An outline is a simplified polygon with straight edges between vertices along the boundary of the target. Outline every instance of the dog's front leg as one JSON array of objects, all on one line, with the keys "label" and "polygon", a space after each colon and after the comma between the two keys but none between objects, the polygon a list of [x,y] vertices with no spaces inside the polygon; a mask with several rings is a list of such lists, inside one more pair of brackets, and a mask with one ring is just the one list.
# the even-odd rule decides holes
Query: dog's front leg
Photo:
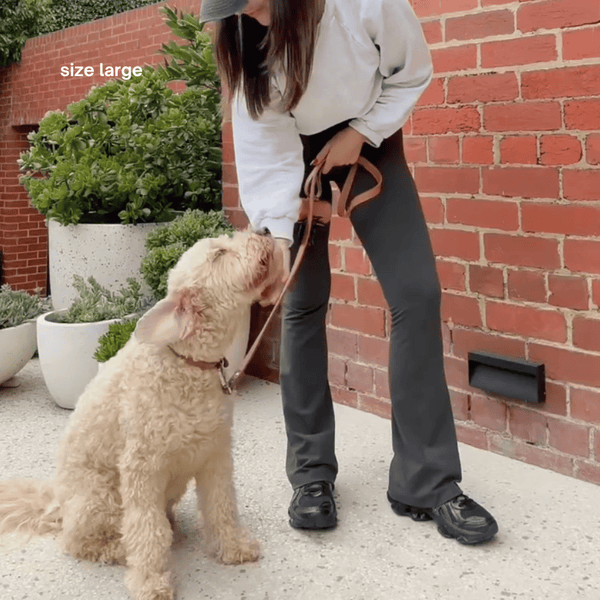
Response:
[{"label": "dog's front leg", "polygon": [[233,466],[230,448],[230,441],[228,440],[220,446],[218,451],[207,460],[205,466],[195,477],[199,508],[204,518],[205,532],[210,545],[210,549],[217,559],[226,564],[235,564],[257,560],[260,555],[259,543],[242,528],[238,521],[238,513],[233,478]]},{"label": "dog's front leg", "polygon": [[135,600],[172,600],[173,592],[170,582],[170,573],[165,569],[172,538],[172,532],[165,510],[165,497],[166,481],[160,470],[152,467],[154,457],[149,457],[147,452],[136,456],[134,452],[125,452],[121,467],[121,489],[123,504],[123,542],[125,546],[129,570],[126,577],[126,583]]}]

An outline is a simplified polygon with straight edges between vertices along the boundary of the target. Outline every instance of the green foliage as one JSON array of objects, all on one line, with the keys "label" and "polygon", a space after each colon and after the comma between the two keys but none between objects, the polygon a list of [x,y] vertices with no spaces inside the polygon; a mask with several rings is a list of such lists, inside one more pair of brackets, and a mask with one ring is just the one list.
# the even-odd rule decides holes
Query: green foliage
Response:
[{"label": "green foliage", "polygon": [[97,19],[107,17],[122,12],[151,4],[155,4],[158,0],[79,0],[75,2],[72,0],[53,0],[53,11],[56,17],[57,25],[56,29],[62,29]]},{"label": "green foliage", "polygon": [[76,323],[93,322],[121,318],[140,312],[144,307],[144,302],[140,284],[137,280],[131,278],[127,279],[128,285],[122,287],[116,292],[112,292],[99,284],[94,278],[90,276],[87,283],[80,275],[74,275],[74,285],[79,295],[65,312],[54,314],[52,321],[66,323]]},{"label": "green foliage", "polygon": [[31,295],[26,292],[12,290],[10,286],[6,284],[0,287],[0,329],[18,326],[27,321],[31,320],[44,313],[50,310],[50,303],[48,299],[41,298],[38,294]]},{"label": "green foliage", "polygon": [[231,235],[234,230],[222,211],[203,212],[198,210],[189,210],[169,224],[156,229],[148,234],[145,241],[147,251],[141,265],[141,273],[144,280],[151,289],[158,301],[167,295],[167,279],[169,270],[174,266],[183,253],[201,239],[216,237],[224,234]]},{"label": "green foliage", "polygon": [[221,182],[220,117],[211,88],[193,87],[178,96],[166,85],[165,75],[147,66],[141,76],[133,76],[128,80],[114,80],[92,90],[85,99],[69,105],[68,114],[61,111],[50,112],[42,120],[38,131],[29,134],[31,146],[18,162],[24,174],[20,180],[29,192],[33,206],[48,218],[52,218],[64,225],[82,223],[132,223],[166,221],[173,217],[173,210],[192,208],[207,210],[221,208]]},{"label": "green foliage", "polygon": [[111,324],[107,332],[99,338],[99,344],[94,354],[94,358],[101,363],[106,362],[118,353],[121,348],[123,348],[133,333],[139,319],[135,319]]},{"label": "green foliage", "polygon": [[0,9],[0,68],[5,67],[14,62],[20,62],[22,48],[29,38],[52,31],[56,30],[56,22],[51,8],[52,0],[3,0]]}]

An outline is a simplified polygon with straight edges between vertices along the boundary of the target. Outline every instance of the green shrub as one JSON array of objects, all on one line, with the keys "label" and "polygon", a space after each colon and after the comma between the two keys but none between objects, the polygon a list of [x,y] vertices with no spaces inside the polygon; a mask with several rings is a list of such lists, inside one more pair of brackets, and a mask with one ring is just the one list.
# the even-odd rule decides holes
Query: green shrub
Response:
[{"label": "green shrub", "polygon": [[63,323],[83,323],[122,318],[139,312],[144,309],[144,302],[140,284],[137,280],[131,278],[127,279],[128,285],[122,287],[116,292],[112,292],[99,284],[93,277],[89,277],[87,283],[80,275],[75,275],[73,284],[79,295],[64,313],[55,313],[51,320]]},{"label": "green shrub", "polygon": [[232,235],[234,229],[228,221],[222,211],[215,211],[203,212],[199,210],[189,210],[169,224],[156,229],[148,234],[146,238],[146,255],[142,260],[141,273],[144,280],[151,290],[158,301],[167,295],[167,283],[168,273],[183,253],[201,239],[216,237],[224,234]]},{"label": "green shrub", "polygon": [[29,192],[33,206],[48,218],[52,218],[64,225],[82,223],[136,223],[169,220],[173,215],[172,211],[198,207],[203,210],[218,209],[221,205],[221,182],[220,115],[211,98],[202,87],[191,87],[178,96],[166,85],[163,74],[147,66],[141,76],[134,76],[128,80],[114,80],[92,90],[85,99],[69,105],[68,114],[61,111],[48,113],[42,120],[38,131],[29,134],[31,146],[18,162],[24,174],[20,180]]},{"label": "green shrub", "polygon": [[94,358],[101,363],[106,362],[118,353],[121,348],[123,348],[135,330],[137,323],[139,319],[135,319],[114,323],[110,325],[107,332],[99,338],[98,347],[94,354]]},{"label": "green shrub", "polygon": [[72,0],[52,0],[53,8],[57,23],[56,29],[62,29],[97,19],[106,17],[129,10],[156,3],[158,0],[79,0],[75,2]]},{"label": "green shrub", "polygon": [[51,5],[53,0],[3,0],[0,9],[0,68],[5,67],[12,63],[20,61],[22,48],[28,39],[47,32],[53,31],[57,28]]},{"label": "green shrub", "polygon": [[0,329],[18,326],[25,322],[33,319],[51,309],[49,300],[42,298],[37,294],[31,295],[26,292],[12,290],[10,286],[6,284],[0,287]]}]

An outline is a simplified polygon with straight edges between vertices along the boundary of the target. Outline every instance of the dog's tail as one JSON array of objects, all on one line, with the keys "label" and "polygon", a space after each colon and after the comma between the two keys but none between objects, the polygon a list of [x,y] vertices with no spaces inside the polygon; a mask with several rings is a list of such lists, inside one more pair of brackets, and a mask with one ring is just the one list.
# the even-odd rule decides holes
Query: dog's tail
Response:
[{"label": "dog's tail", "polygon": [[61,531],[62,523],[61,509],[56,497],[53,481],[12,480],[0,482],[0,533],[19,532],[42,535],[48,533]]}]

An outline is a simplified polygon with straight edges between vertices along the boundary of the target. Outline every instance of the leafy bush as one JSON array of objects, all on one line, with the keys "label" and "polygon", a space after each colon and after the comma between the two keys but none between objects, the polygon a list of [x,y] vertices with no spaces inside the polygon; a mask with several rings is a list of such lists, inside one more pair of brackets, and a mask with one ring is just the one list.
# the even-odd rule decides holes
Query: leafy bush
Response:
[{"label": "leafy bush", "polygon": [[134,223],[163,221],[172,218],[172,211],[199,208],[205,210],[220,208],[221,184],[220,115],[203,88],[194,87],[177,96],[166,84],[164,75],[147,66],[141,76],[134,76],[128,80],[114,80],[93,89],[84,100],[68,105],[69,114],[59,111],[48,113],[42,120],[38,131],[29,133],[31,147],[18,161],[24,174],[20,180],[29,192],[33,206],[44,215],[65,225],[81,223]]},{"label": "leafy bush", "polygon": [[106,362],[118,353],[121,348],[123,348],[133,333],[139,319],[135,319],[111,324],[107,332],[99,338],[99,344],[94,354],[94,358],[101,363]]},{"label": "leafy bush", "polygon": [[57,28],[51,6],[53,0],[3,0],[0,9],[0,68],[5,67],[14,62],[20,62],[22,48],[28,39],[47,32],[53,31]]},{"label": "leafy bush", "polygon": [[231,235],[235,229],[226,219],[223,211],[215,211],[203,212],[199,210],[188,210],[172,222],[151,232],[147,235],[145,244],[147,252],[141,263],[141,273],[144,280],[151,289],[158,301],[167,295],[167,284],[168,272],[176,263],[183,253],[201,239],[216,237],[225,234]]},{"label": "leafy bush", "polygon": [[140,312],[144,309],[144,302],[140,284],[137,280],[131,278],[127,279],[128,285],[120,288],[117,292],[112,292],[99,284],[93,277],[89,277],[87,283],[80,275],[74,275],[74,285],[79,295],[64,313],[56,313],[51,320],[56,322],[67,323],[76,323],[93,322],[121,318]]},{"label": "leafy bush", "polygon": [[49,299],[42,298],[38,295],[31,295],[26,292],[12,290],[10,286],[6,284],[0,287],[0,329],[18,326],[27,321],[31,320],[51,309]]},{"label": "leafy bush", "polygon": [[158,0],[78,0],[76,3],[71,0],[53,0],[53,11],[55,15],[57,23],[56,29],[62,29],[97,19],[106,17],[129,10],[156,3]]}]

